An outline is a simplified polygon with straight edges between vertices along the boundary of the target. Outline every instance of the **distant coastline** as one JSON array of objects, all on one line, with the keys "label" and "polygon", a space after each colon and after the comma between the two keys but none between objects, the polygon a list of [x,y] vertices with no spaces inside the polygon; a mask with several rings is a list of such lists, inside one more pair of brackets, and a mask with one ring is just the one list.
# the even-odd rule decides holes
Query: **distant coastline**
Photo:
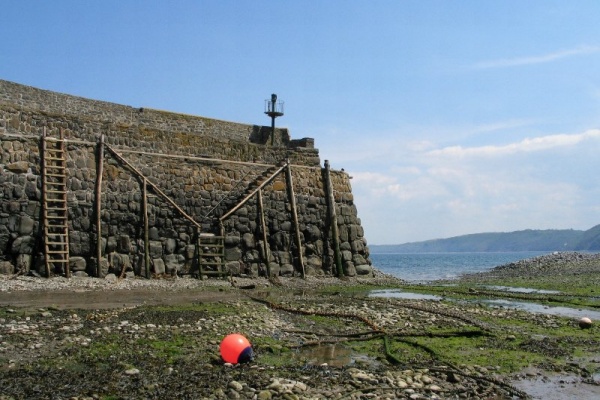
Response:
[{"label": "distant coastline", "polygon": [[586,231],[569,229],[563,230],[526,230],[509,232],[482,233],[465,235],[442,239],[436,239],[418,242],[413,242],[401,244],[369,245],[371,254],[396,253],[431,253],[454,252],[505,252],[538,251],[550,252],[555,251],[600,251],[600,225],[597,225]]}]

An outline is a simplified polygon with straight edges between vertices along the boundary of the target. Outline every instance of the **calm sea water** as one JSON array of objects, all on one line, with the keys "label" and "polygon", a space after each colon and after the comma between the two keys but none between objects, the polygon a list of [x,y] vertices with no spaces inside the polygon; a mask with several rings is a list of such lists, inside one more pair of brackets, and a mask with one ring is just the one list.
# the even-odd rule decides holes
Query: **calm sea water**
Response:
[{"label": "calm sea water", "polygon": [[520,260],[547,254],[550,252],[520,252],[486,253],[432,253],[406,254],[402,253],[371,254],[370,257],[375,267],[383,272],[411,282],[422,282],[441,279],[454,279],[463,274],[487,271],[495,267]]}]

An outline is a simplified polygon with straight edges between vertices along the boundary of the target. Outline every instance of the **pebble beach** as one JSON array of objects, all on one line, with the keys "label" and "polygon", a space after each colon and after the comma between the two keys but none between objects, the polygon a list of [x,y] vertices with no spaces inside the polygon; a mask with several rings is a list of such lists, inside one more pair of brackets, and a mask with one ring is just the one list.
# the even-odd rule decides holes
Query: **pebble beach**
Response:
[{"label": "pebble beach", "polygon": [[[511,327],[493,321],[521,320],[547,331],[577,329],[575,321],[551,315],[534,315],[516,310],[482,307],[477,304],[422,301],[370,297],[353,292],[352,288],[367,284],[373,287],[400,287],[403,281],[377,272],[375,278],[347,279],[313,277],[275,280],[238,278],[232,280],[164,279],[72,278],[0,277],[0,376],[3,382],[0,399],[158,399],[171,398],[194,399],[461,399],[501,399],[532,398],[518,383],[545,377],[550,382],[554,373],[577,377],[577,383],[566,387],[586,394],[581,385],[593,381],[593,375],[582,362],[574,359],[562,369],[541,363],[532,364],[529,369],[507,375],[498,364],[473,362],[456,365],[442,351],[426,349],[418,338],[429,332],[450,332],[454,335],[477,337],[478,351],[483,352],[520,343],[520,349],[537,353],[558,351],[561,346],[525,328]],[[240,364],[225,363],[218,352],[221,339],[230,332],[240,332],[252,342],[254,357],[251,362]],[[589,347],[597,352],[598,342],[591,335]],[[590,383],[585,390],[598,388]]]}]

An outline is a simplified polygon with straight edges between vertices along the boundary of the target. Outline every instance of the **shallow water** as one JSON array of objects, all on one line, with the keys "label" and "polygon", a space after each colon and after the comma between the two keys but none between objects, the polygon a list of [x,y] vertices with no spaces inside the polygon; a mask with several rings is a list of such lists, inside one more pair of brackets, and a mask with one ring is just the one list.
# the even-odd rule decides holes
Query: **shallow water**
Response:
[{"label": "shallow water", "polygon": [[489,299],[479,300],[479,301],[489,305],[522,310],[533,313],[554,315],[573,318],[578,318],[587,317],[593,320],[600,320],[600,312],[586,309],[579,309],[564,307],[555,307],[543,305],[535,303],[514,301],[510,300]]},{"label": "shallow water", "polygon": [[594,380],[596,384],[583,383],[580,376],[572,375],[554,375],[556,376],[537,377],[530,379],[526,379],[513,382],[513,385],[529,394],[535,400],[562,400],[566,399],[589,400],[595,400],[600,398],[600,389],[598,377],[594,375]]},{"label": "shallow water", "polygon": [[408,292],[403,291],[399,289],[387,289],[385,290],[374,290],[369,293],[369,297],[397,298],[413,300],[441,300],[442,297],[434,295],[425,294]]},{"label": "shallow water", "polygon": [[[592,310],[571,308],[567,307],[553,307],[535,303],[515,301],[502,299],[479,299],[476,301],[492,306],[499,307],[512,308],[522,310],[533,313],[537,313],[554,315],[572,318],[578,318],[587,317],[592,319],[593,321],[600,320],[600,312]],[[398,298],[412,300],[431,300],[438,301],[442,300],[442,296],[408,292],[397,289],[389,289],[385,290],[374,290],[369,293],[369,297]]]},{"label": "shallow water", "polygon": [[321,365],[326,364],[330,366],[339,368],[355,364],[355,363],[370,364],[376,363],[376,361],[368,356],[355,353],[348,348],[342,345],[330,344],[322,345],[306,347],[300,350],[294,357],[305,360],[306,364],[318,366]]},{"label": "shallow water", "polygon": [[484,288],[488,289],[519,293],[526,293],[549,294],[557,294],[561,291],[552,290],[548,290],[529,288],[516,287],[502,286],[489,285],[485,285]]},{"label": "shallow water", "polygon": [[548,252],[523,252],[491,253],[460,253],[371,253],[370,257],[375,267],[383,272],[413,283],[440,280],[455,279],[464,274],[486,272],[497,266],[546,254]]}]

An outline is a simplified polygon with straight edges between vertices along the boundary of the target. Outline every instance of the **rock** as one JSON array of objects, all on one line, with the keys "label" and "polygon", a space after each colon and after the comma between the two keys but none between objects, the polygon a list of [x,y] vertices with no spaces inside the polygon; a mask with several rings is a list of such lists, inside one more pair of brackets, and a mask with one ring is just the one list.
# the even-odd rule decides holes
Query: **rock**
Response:
[{"label": "rock", "polygon": [[372,268],[370,265],[366,264],[362,264],[360,265],[355,265],[355,269],[357,274],[360,275],[367,275],[371,273],[372,273]]},{"label": "rock", "polygon": [[127,375],[131,375],[130,376],[134,375],[138,375],[140,372],[140,370],[136,368],[131,368],[123,372]]},{"label": "rock", "polygon": [[591,319],[587,317],[584,317],[579,320],[579,327],[583,329],[588,329],[592,327],[592,323],[593,324]]},{"label": "rock", "polygon": [[20,161],[12,163],[6,165],[6,169],[11,172],[16,173],[25,173],[28,171],[29,167],[29,163],[26,161]]},{"label": "rock", "polygon": [[243,385],[240,383],[236,381],[232,381],[228,383],[228,388],[232,389],[238,392],[241,392],[243,389]]},{"label": "rock", "polygon": [[442,391],[441,387],[440,387],[436,385],[432,384],[426,387],[427,390],[434,392],[438,392]]},{"label": "rock", "polygon": [[257,399],[260,400],[268,400],[272,399],[272,393],[268,390],[261,390],[257,395]]}]

